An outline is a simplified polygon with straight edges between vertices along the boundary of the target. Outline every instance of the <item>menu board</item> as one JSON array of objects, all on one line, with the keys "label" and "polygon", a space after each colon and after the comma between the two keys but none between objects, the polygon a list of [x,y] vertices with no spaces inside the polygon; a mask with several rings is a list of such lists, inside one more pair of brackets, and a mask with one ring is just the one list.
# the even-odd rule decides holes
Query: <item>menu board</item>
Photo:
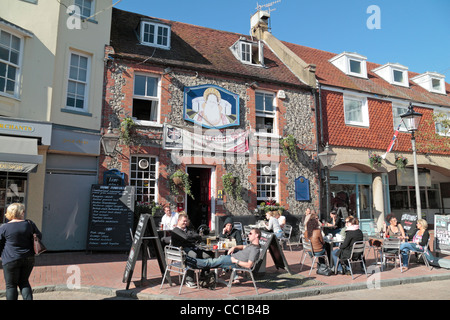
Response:
[{"label": "menu board", "polygon": [[89,225],[87,239],[87,250],[106,250],[111,251],[118,250],[128,250],[132,243],[130,231],[133,222],[134,210],[134,187],[128,186],[116,186],[92,185],[91,192],[91,199]]},{"label": "menu board", "polygon": [[272,232],[261,230],[261,236],[259,240],[260,248],[261,246],[261,251],[260,256],[257,263],[260,264],[255,267],[255,271],[257,274],[266,253],[268,249],[270,253],[275,265],[278,269],[282,268],[292,274],[288,264],[282,250],[276,237]]},{"label": "menu board", "polygon": [[450,254],[450,215],[435,215],[434,226],[435,228],[434,232],[435,238],[434,251],[443,253]]},{"label": "menu board", "polygon": [[403,213],[401,217],[401,219],[400,223],[404,229],[405,230],[405,234],[408,235],[409,239],[412,240],[413,236],[414,236],[417,229],[416,226],[417,218],[417,214],[413,213]]}]

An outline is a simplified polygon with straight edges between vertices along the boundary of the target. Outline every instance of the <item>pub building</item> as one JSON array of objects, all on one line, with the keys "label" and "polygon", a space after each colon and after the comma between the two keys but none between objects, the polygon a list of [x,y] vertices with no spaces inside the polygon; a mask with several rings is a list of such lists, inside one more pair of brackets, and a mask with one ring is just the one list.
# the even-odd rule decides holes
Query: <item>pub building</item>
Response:
[{"label": "pub building", "polygon": [[[289,223],[298,227],[299,218],[308,206],[319,207],[316,112],[314,91],[308,81],[294,74],[263,41],[256,41],[252,36],[211,29],[193,25],[150,17],[113,8],[112,16],[111,43],[105,52],[106,66],[105,96],[102,125],[104,134],[121,136],[113,153],[100,155],[99,184],[103,182],[103,173],[115,169],[123,173],[125,184],[135,187],[136,205],[155,202],[161,205],[169,204],[178,211],[185,210],[195,228],[205,223],[212,231],[222,227],[218,217],[231,214],[239,221],[250,223],[256,221],[259,204],[271,199],[284,209]],[[177,171],[188,174],[191,184],[189,193],[173,184],[172,177]],[[292,135],[294,142],[284,150],[282,139]],[[223,176],[232,176],[234,181],[230,192]]]}]

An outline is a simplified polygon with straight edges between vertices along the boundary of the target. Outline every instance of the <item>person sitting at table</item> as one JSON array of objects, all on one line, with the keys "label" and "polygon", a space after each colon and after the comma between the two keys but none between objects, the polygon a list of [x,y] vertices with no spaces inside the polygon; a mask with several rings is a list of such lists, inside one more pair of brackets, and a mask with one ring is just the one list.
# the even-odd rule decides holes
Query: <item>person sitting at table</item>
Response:
[{"label": "person sitting at table", "polygon": [[225,238],[230,240],[234,238],[236,242],[237,245],[242,245],[243,243],[242,236],[242,232],[234,227],[233,219],[231,217],[227,217],[224,222],[224,226],[221,234],[219,234],[219,238]]},{"label": "person sitting at table", "polygon": [[[253,264],[257,262],[260,254],[260,249],[259,240],[261,236],[261,230],[254,228],[248,233],[249,245],[238,245],[229,249],[226,255],[222,255],[217,258],[210,258],[204,259],[189,257],[191,256],[186,257],[186,263],[191,267],[197,269],[220,268],[225,269],[237,267],[247,268],[249,269],[253,267]],[[236,277],[233,282],[238,282]]]},{"label": "person sitting at table", "polygon": [[333,211],[330,212],[330,216],[324,224],[324,232],[328,234],[329,233],[330,233],[334,236],[339,233],[342,227],[343,227],[341,218],[337,216],[337,212],[333,210]]},{"label": "person sitting at table", "polygon": [[397,219],[393,214],[389,214],[391,215],[388,215],[387,220],[389,224],[386,229],[385,233],[385,237],[390,238],[398,238],[403,240],[408,238],[405,235],[405,231],[400,223],[398,223]]},{"label": "person sitting at table", "polygon": [[[172,230],[171,235],[172,245],[176,247],[182,247],[183,249],[189,257],[195,258],[199,257],[204,258],[210,258],[214,256],[213,252],[203,250],[197,247],[197,243],[201,241],[201,237],[194,231],[187,228],[188,218],[187,214],[183,212],[179,212],[177,226]],[[194,273],[192,270],[188,270],[186,274],[186,286],[190,288],[196,288],[196,284],[194,281]]]},{"label": "person sitting at table", "polygon": [[[308,221],[307,228],[304,234],[305,238],[310,241],[315,256],[322,256],[326,253],[324,245],[325,244],[319,224],[319,220],[317,214],[312,214]],[[319,258],[319,263],[324,263],[323,257]]]},{"label": "person sitting at table", "polygon": [[176,212],[172,212],[172,211],[169,205],[166,205],[164,208],[164,214],[161,220],[161,223],[163,227],[163,230],[171,230],[177,226],[178,220],[178,215]]},{"label": "person sitting at table", "polygon": [[268,220],[268,224],[265,225],[266,229],[273,232],[277,238],[278,239],[279,239],[283,236],[283,232],[275,215],[276,211],[269,211],[267,212],[266,213],[266,219]]},{"label": "person sitting at table", "polygon": [[281,214],[280,211],[276,211],[275,218],[277,218],[278,221],[281,229],[283,230],[286,224],[286,217]]},{"label": "person sitting at table", "polygon": [[303,222],[302,222],[305,229],[305,231],[307,227],[307,223],[310,218],[311,213],[311,209],[310,208],[306,208],[304,217],[303,218]]},{"label": "person sitting at table", "polygon": [[342,260],[346,260],[350,258],[351,252],[352,252],[353,244],[358,241],[363,241],[363,234],[359,227],[359,220],[355,217],[351,217],[346,224],[346,234],[345,239],[338,249],[334,250],[332,253],[332,257],[335,265],[337,265],[337,270],[339,274],[344,274],[347,272],[340,262],[338,264],[338,258]]},{"label": "person sitting at table", "polygon": [[342,228],[341,229],[340,233],[339,233],[341,237],[342,241],[344,241],[346,236],[347,226],[347,224],[353,216],[347,216],[347,218],[345,218],[344,227]]},{"label": "person sitting at table", "polygon": [[402,258],[402,262],[403,266],[402,269],[408,269],[408,264],[409,252],[412,250],[422,252],[424,252],[424,248],[428,243],[430,235],[427,229],[429,224],[423,219],[417,219],[416,226],[417,230],[413,238],[412,242],[403,242],[400,246],[400,250]]}]

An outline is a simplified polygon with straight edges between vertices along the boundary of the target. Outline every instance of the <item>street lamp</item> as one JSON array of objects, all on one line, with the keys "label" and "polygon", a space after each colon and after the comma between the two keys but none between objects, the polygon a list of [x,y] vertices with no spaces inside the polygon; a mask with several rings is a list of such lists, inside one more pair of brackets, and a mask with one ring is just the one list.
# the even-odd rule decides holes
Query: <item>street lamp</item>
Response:
[{"label": "street lamp", "polygon": [[423,114],[415,112],[411,102],[408,107],[408,111],[404,114],[400,115],[401,119],[405,126],[408,131],[411,132],[411,140],[413,155],[414,169],[414,173],[415,189],[416,197],[417,213],[418,219],[422,219],[421,212],[421,204],[419,184],[418,174],[417,159],[416,152],[415,135],[415,131],[417,131]]},{"label": "street lamp", "polygon": [[109,123],[109,126],[107,130],[107,133],[102,136],[101,139],[101,143],[105,154],[109,156],[111,156],[114,154],[116,146],[119,140],[119,139],[118,135],[114,134],[112,128],[111,123]]},{"label": "street lamp", "polygon": [[326,210],[325,217],[328,217],[328,215],[331,210],[330,209],[330,202],[329,181],[329,168],[332,167],[335,161],[337,154],[334,152],[330,150],[328,143],[327,143],[325,147],[324,151],[318,154],[319,159],[323,166],[325,170],[325,182],[326,190]]}]

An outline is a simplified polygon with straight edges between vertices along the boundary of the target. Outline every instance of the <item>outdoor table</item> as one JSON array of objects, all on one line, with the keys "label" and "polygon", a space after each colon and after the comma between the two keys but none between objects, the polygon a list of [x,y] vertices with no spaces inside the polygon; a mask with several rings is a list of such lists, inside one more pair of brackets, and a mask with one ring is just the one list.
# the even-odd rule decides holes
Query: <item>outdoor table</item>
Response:
[{"label": "outdoor table", "polygon": [[[220,255],[226,254],[228,252],[229,248],[220,248],[214,249],[214,246],[216,246],[218,242],[216,241],[215,241],[211,243],[211,245],[202,244],[198,246],[201,249],[208,251],[214,252],[214,257],[216,258]],[[227,285],[228,283],[223,280],[219,278],[218,268],[215,268],[215,270],[217,282]]]},{"label": "outdoor table", "polygon": [[334,265],[334,262],[332,257],[332,253],[334,246],[335,243],[337,243],[340,245],[344,241],[341,237],[339,240],[335,237],[331,239],[327,238],[329,237],[324,237],[325,247],[325,248],[329,262],[331,270],[332,269]]}]

